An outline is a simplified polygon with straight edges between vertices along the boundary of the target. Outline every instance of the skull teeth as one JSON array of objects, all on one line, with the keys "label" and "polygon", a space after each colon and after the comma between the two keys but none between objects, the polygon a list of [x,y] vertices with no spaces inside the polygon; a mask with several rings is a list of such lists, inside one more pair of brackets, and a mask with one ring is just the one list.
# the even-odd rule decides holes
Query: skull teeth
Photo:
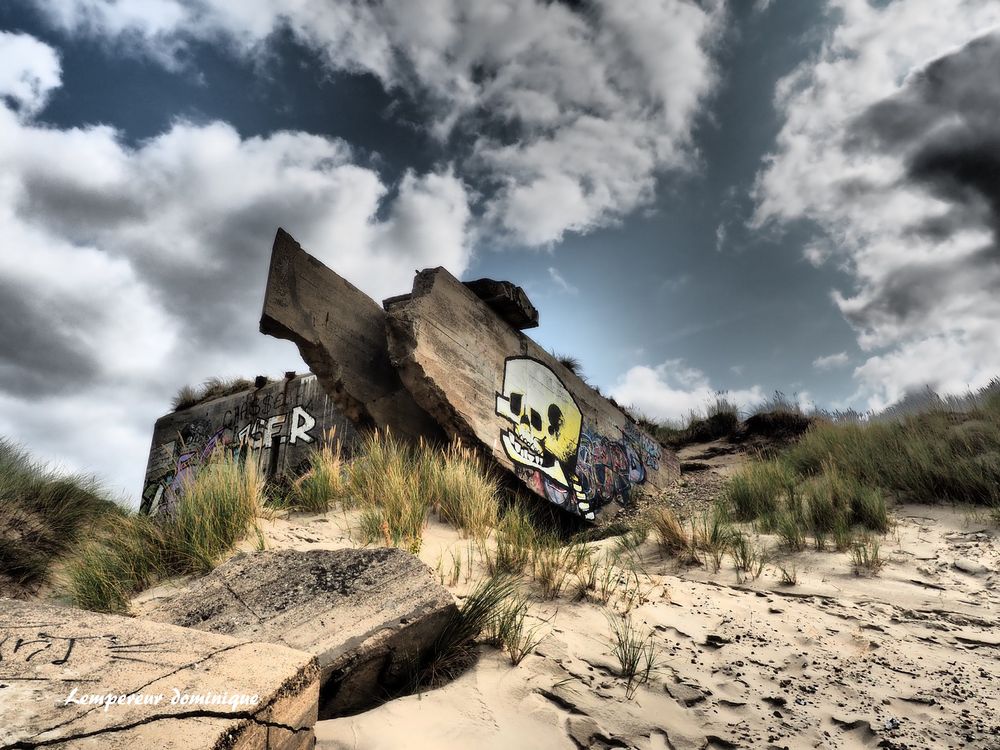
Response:
[{"label": "skull teeth", "polygon": [[512,433],[508,431],[504,433],[503,437],[504,446],[508,449],[508,453],[511,454],[511,458],[523,463],[539,468],[543,468],[543,456],[525,445]]}]

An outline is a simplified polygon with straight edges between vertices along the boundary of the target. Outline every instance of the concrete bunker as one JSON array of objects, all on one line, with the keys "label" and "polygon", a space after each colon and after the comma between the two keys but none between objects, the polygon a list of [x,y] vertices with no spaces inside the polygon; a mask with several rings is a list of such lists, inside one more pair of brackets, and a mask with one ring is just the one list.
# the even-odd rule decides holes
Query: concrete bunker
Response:
[{"label": "concrete bunker", "polygon": [[458,439],[481,450],[531,492],[588,521],[607,521],[632,503],[635,492],[660,493],[680,475],[678,457],[522,331],[538,324],[538,314],[520,287],[488,279],[462,283],[441,267],[417,272],[411,293],[386,299],[381,306],[302,249],[291,236],[279,228],[273,245],[260,329],[264,333],[293,341],[338,409],[360,429],[376,427],[410,439]]}]

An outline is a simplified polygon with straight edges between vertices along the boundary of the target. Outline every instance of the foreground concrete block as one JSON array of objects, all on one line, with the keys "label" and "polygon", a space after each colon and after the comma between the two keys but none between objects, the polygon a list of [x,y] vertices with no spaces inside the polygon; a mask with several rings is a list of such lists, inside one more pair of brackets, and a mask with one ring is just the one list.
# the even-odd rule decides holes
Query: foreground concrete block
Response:
[{"label": "foreground concrete block", "polygon": [[446,270],[439,268],[417,273],[412,293],[387,305],[390,359],[413,398],[452,436],[488,448],[499,464],[516,473],[530,489],[559,506],[590,520],[608,520],[629,504],[634,491],[660,492],[679,477],[679,463],[675,455],[638,427],[636,423],[529,338],[498,317],[495,312]]},{"label": "foreground concrete block", "polygon": [[415,557],[397,548],[302,551],[284,550],[239,555],[145,615],[154,619],[237,637],[283,644],[316,655],[322,673],[321,718],[347,714],[371,706],[405,683],[411,675],[413,664],[427,652],[447,619],[457,610],[451,594],[436,582],[430,569]]},{"label": "foreground concrete block", "polygon": [[320,674],[313,656],[280,645],[260,643],[158,623],[0,598],[0,748],[90,748],[97,749],[172,748],[183,750],[226,748],[288,750],[313,747]]},{"label": "foreground concrete block", "polygon": [[279,228],[274,241],[260,326],[260,332],[294,342],[303,358],[342,413],[361,428],[378,427],[408,438],[440,439],[442,435],[438,426],[416,403],[404,387],[389,360],[385,338],[385,314],[378,304],[306,252],[290,235]]}]

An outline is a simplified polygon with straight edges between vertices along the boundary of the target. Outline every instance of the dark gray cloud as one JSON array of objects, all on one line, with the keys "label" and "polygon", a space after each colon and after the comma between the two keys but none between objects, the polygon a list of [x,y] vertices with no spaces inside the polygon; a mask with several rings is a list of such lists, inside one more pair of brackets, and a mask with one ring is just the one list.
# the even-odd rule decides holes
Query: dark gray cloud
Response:
[{"label": "dark gray cloud", "polygon": [[927,188],[939,198],[954,204],[948,214],[922,220],[911,229],[941,240],[955,232],[986,219],[996,232],[1000,225],[1000,33],[991,33],[973,40],[959,50],[936,60],[912,76],[899,93],[868,108],[850,127],[848,142],[850,148],[897,154],[905,159],[906,179]]},{"label": "dark gray cloud", "polygon": [[[847,319],[858,328],[870,330],[886,326],[917,329],[927,326],[943,300],[953,299],[988,282],[1000,280],[1000,129],[1000,32],[976,38],[957,51],[940,58],[910,76],[903,88],[896,94],[869,107],[850,124],[845,141],[846,150],[864,155],[894,155],[902,159],[903,173],[896,189],[921,188],[950,206],[936,215],[914,216],[899,231],[903,239],[926,241],[941,248],[941,258],[923,258],[884,277],[878,285],[871,284],[844,309]],[[947,244],[960,233],[977,228],[988,229],[993,238],[960,258],[948,257]],[[843,200],[859,200],[885,189],[872,180],[843,180],[839,186]]]},{"label": "dark gray cloud", "polygon": [[98,353],[86,349],[58,318],[57,310],[49,307],[30,290],[0,279],[0,351],[4,355],[0,359],[0,390],[22,396],[34,397],[91,385],[99,374]]},{"label": "dark gray cloud", "polygon": [[831,260],[851,277],[850,291],[833,292],[837,306],[856,332],[859,346],[869,358],[855,369],[859,396],[877,409],[926,384],[954,394],[987,383],[1000,369],[1000,129],[1000,6],[993,0],[905,0],[879,5],[870,1],[832,3],[839,11],[836,27],[814,59],[801,65],[777,85],[776,106],[785,119],[774,150],[757,177],[755,222],[808,220],[823,238],[806,256],[816,265]]}]

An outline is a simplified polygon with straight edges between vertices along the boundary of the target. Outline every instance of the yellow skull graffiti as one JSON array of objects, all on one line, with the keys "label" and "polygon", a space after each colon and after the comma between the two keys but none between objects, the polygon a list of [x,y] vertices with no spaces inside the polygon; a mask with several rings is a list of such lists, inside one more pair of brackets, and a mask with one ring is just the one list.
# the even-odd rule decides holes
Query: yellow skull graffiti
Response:
[{"label": "yellow skull graffiti", "polygon": [[582,423],[582,414],[572,396],[553,372],[541,362],[525,357],[514,357],[506,359],[502,393],[496,393],[496,413],[511,424],[501,431],[501,441],[506,454],[512,461],[538,470],[564,487],[570,487],[569,476],[575,463]]}]

